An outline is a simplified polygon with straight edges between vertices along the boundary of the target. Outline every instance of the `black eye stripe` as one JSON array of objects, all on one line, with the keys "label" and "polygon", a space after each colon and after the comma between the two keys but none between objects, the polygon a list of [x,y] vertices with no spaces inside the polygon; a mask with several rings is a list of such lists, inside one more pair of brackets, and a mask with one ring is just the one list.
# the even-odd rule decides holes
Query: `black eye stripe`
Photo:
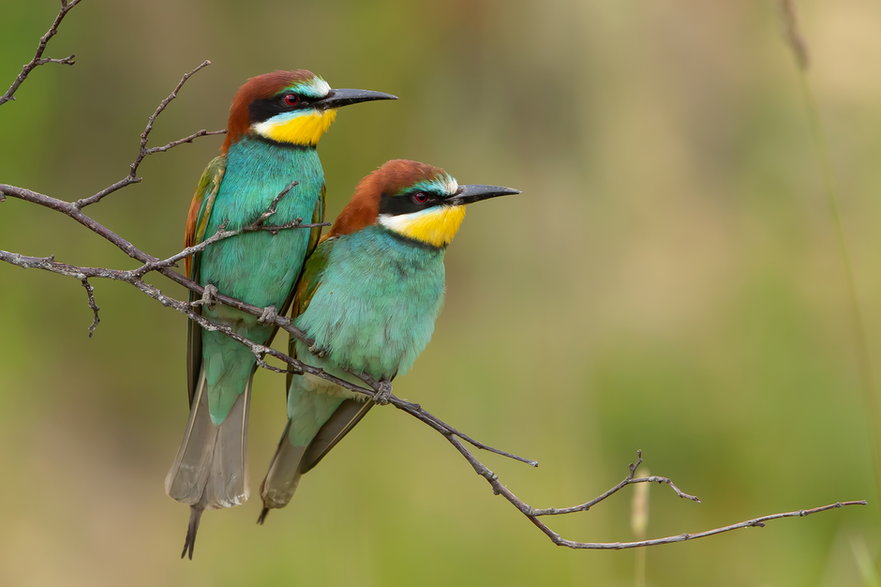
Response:
[{"label": "black eye stripe", "polygon": [[[420,191],[413,191],[394,196],[384,192],[381,197],[379,210],[380,214],[397,215],[407,214],[420,211],[437,205],[442,203],[442,198],[437,195],[430,192]],[[423,194],[426,198],[423,202],[417,201],[417,194]]]},{"label": "black eye stripe", "polygon": [[[249,111],[250,121],[252,124],[262,122],[278,114],[306,108],[310,107],[312,100],[302,95],[291,92],[286,92],[271,98],[259,99],[253,101],[249,106]],[[289,95],[294,95],[299,99],[297,103],[292,105],[288,104],[286,98]]]}]

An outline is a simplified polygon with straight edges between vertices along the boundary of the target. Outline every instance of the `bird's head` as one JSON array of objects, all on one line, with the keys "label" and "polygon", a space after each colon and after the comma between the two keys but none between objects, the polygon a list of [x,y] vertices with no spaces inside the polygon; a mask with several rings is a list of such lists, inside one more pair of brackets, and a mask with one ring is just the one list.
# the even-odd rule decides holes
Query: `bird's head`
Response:
[{"label": "bird's head", "polygon": [[425,245],[441,248],[449,244],[458,230],[465,215],[465,205],[494,197],[521,193],[517,190],[493,185],[461,185],[443,169],[416,161],[398,159],[389,161],[367,176],[359,183],[351,200],[336,220],[326,238],[352,233],[374,224],[378,224],[398,235]]},{"label": "bird's head", "polygon": [[239,88],[232,101],[226,138],[222,150],[225,154],[231,145],[247,135],[252,134],[277,143],[305,146],[315,146],[334,121],[337,108],[362,102],[397,98],[390,94],[366,90],[346,89],[332,89],[326,81],[309,71],[303,69],[291,71],[276,71],[252,77]]}]

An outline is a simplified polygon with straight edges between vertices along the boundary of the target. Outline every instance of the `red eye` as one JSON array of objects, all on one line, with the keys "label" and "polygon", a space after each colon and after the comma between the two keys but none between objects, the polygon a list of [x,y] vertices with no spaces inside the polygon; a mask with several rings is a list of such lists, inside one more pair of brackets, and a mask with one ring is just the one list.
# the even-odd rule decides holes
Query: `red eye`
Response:
[{"label": "red eye", "polygon": [[295,94],[286,94],[283,98],[284,104],[291,107],[296,106],[300,103],[300,97]]},{"label": "red eye", "polygon": [[416,203],[422,204],[427,202],[429,198],[428,195],[423,192],[417,192],[412,195],[412,200]]}]

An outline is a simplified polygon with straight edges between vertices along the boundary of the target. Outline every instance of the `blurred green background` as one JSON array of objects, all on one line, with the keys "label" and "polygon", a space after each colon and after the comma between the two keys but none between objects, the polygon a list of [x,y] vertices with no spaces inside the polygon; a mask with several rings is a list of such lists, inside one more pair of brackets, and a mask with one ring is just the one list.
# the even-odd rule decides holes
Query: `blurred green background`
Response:
[{"label": "blurred green background", "polygon": [[[705,502],[693,504],[652,486],[649,536],[702,530],[765,514],[864,497],[872,504],[645,552],[647,585],[706,586],[879,585],[871,565],[881,549],[881,522],[871,454],[872,425],[860,387],[847,286],[793,58],[783,42],[776,2],[660,2],[451,0],[431,3],[400,0],[86,2],[72,12],[47,54],[77,54],[77,65],[41,67],[0,111],[0,180],[68,199],[89,195],[126,174],[147,116],[186,71],[208,57],[215,64],[197,75],[159,121],[152,140],[158,145],[201,128],[223,128],[231,94],[246,77],[278,68],[309,67],[337,86],[388,90],[402,99],[345,110],[319,148],[328,174],[329,218],[336,216],[359,178],[390,157],[409,157],[442,166],[463,182],[508,184],[525,195],[474,207],[448,254],[448,298],[433,341],[412,372],[396,381],[395,391],[488,443],[541,460],[539,469],[487,456],[486,461],[516,493],[537,507],[578,504],[616,483],[641,448],[653,473],[670,476]],[[0,464],[0,585],[633,585],[639,553],[572,551],[555,547],[483,482],[440,436],[394,408],[378,409],[303,482],[292,505],[258,528],[259,498],[233,510],[205,515],[194,562],[178,561],[188,511],[164,495],[162,484],[185,424],[185,320],[124,285],[95,281],[102,322],[91,341],[85,294],[75,280],[0,264]],[[881,343],[881,242],[878,161],[881,154],[881,4],[871,0],[797,3],[813,62],[809,74],[842,198],[842,210],[873,360]],[[142,182],[89,209],[96,218],[156,256],[177,252],[193,185],[223,139],[214,136],[146,160]],[[0,206],[0,248],[80,264],[132,267],[130,259],[69,219],[10,198]],[[0,87],[10,83],[55,14],[57,1],[0,3]],[[252,488],[256,488],[274,448],[284,418],[282,377],[262,371],[257,377],[250,438]],[[569,539],[631,541],[629,490],[594,511],[550,522]],[[154,277],[167,293],[184,298],[183,289]]]}]

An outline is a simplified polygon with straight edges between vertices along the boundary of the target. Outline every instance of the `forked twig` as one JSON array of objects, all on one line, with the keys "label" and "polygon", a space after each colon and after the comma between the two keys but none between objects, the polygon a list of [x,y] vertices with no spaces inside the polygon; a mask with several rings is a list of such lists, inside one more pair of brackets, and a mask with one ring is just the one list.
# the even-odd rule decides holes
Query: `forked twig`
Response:
[{"label": "forked twig", "polygon": [[63,58],[44,58],[43,55],[50,40],[57,34],[59,26],[65,17],[81,0],[62,0],[59,11],[49,28],[40,39],[33,58],[25,64],[10,86],[0,98],[0,105],[15,100],[15,93],[33,70],[42,65],[51,63],[69,65],[75,65],[75,55],[72,54]]},{"label": "forked twig", "polygon": [[182,144],[189,143],[200,137],[221,134],[225,134],[225,130],[210,131],[202,129],[180,139],[175,140],[159,147],[148,148],[147,146],[150,134],[158,117],[177,96],[184,85],[193,75],[211,64],[210,60],[206,60],[183,75],[175,87],[159,104],[152,114],[148,117],[146,125],[139,137],[138,153],[130,165],[128,175],[88,197],[82,198],[72,203],[75,208],[81,209],[98,202],[107,196],[131,184],[141,182],[142,178],[138,175],[138,170],[144,159],[150,155],[167,151]]}]

